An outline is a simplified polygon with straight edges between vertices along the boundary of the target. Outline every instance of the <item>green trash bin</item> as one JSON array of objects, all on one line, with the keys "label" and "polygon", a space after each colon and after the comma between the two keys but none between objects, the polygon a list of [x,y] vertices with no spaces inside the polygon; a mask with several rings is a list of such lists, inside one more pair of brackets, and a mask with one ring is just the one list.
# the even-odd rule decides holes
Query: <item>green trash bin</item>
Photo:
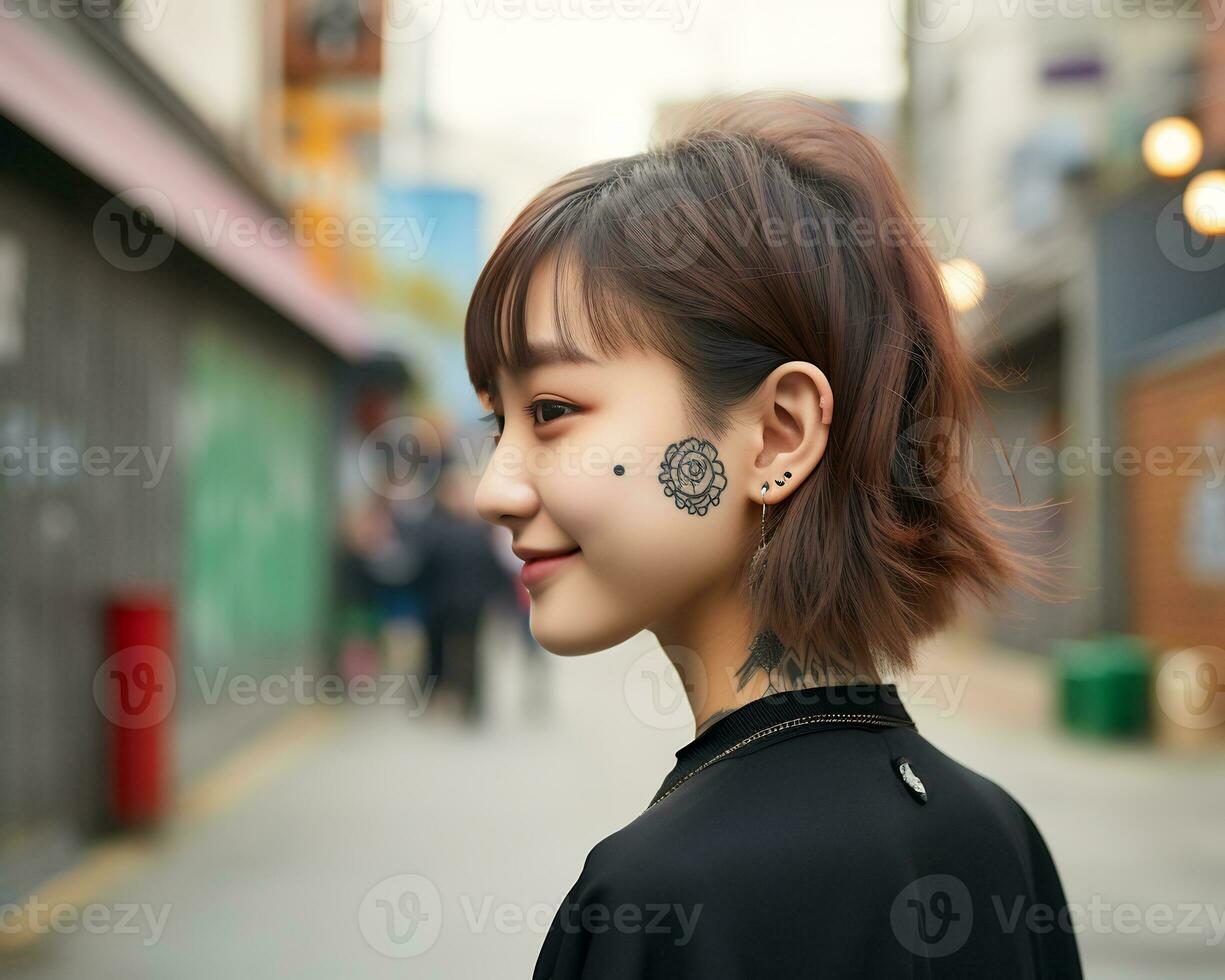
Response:
[{"label": "green trash bin", "polygon": [[1131,737],[1147,734],[1149,727],[1149,709],[1150,657],[1146,646],[1140,638],[1125,634],[1110,633],[1093,639],[1059,641],[1055,647],[1055,662],[1058,679],[1060,716],[1065,727],[1072,732],[1103,737]]}]

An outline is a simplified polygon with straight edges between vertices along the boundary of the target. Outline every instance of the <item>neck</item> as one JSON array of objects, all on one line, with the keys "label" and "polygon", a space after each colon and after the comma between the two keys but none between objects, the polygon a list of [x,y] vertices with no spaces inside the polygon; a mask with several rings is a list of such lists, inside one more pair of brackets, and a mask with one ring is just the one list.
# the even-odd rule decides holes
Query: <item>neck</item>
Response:
[{"label": "neck", "polygon": [[794,649],[789,648],[776,667],[768,673],[758,669],[745,682],[737,675],[748,659],[753,636],[751,616],[747,601],[736,584],[709,589],[685,607],[684,614],[651,628],[679,676],[694,716],[696,737],[722,717],[742,706],[773,692],[852,682],[880,683],[880,677],[874,672],[835,677],[829,676],[815,666],[801,665]]},{"label": "neck", "polygon": [[709,588],[693,602],[686,604],[684,614],[651,628],[679,676],[695,719],[695,736],[724,714],[769,693],[769,679],[759,672],[742,685],[737,673],[748,658],[749,647],[752,639],[751,620],[746,601],[735,584],[727,584],[719,588]]}]

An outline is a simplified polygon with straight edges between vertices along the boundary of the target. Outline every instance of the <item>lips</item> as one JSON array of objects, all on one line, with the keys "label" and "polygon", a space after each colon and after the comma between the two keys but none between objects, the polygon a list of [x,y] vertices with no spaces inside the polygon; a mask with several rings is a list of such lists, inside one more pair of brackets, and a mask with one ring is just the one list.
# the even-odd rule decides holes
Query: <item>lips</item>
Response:
[{"label": "lips", "polygon": [[554,576],[559,570],[567,566],[580,552],[579,547],[565,552],[551,552],[515,551],[526,560],[520,572],[521,580],[526,588],[531,588]]}]

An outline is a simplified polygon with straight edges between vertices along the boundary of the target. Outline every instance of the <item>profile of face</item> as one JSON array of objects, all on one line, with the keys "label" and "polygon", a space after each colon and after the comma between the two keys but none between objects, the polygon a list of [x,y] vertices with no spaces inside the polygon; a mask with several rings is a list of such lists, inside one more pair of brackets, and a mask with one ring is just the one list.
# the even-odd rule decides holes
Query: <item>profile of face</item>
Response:
[{"label": "profile of face", "polygon": [[[763,472],[812,469],[821,449],[801,432],[782,435],[762,423],[763,409],[751,409],[714,442],[695,432],[687,418],[681,372],[669,358],[630,347],[613,359],[599,356],[589,336],[573,336],[591,360],[584,363],[552,360],[546,355],[558,335],[553,299],[554,265],[542,263],[533,273],[526,296],[525,337],[538,362],[517,376],[501,368],[493,411],[503,417],[500,439],[476,490],[475,504],[484,520],[510,528],[519,557],[567,554],[563,560],[537,565],[544,574],[529,583],[532,633],[544,648],[558,654],[581,654],[609,648],[643,630],[685,636],[684,619],[735,594],[759,534]],[[783,386],[806,404],[794,410],[811,432],[820,411],[816,384]],[[764,415],[777,419],[778,388],[772,383],[763,395]]]}]

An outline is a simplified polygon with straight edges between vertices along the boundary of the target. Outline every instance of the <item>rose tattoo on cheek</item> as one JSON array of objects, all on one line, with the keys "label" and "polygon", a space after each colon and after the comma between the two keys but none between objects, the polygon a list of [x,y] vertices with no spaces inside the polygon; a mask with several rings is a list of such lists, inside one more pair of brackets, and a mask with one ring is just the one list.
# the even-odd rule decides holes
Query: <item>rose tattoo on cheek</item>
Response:
[{"label": "rose tattoo on cheek", "polygon": [[705,515],[710,507],[717,506],[720,494],[727,485],[723,461],[718,460],[718,452],[711,443],[698,437],[689,437],[668,446],[660,465],[659,481],[663,485],[665,495],[671,497],[678,509],[687,509],[690,514]]}]

